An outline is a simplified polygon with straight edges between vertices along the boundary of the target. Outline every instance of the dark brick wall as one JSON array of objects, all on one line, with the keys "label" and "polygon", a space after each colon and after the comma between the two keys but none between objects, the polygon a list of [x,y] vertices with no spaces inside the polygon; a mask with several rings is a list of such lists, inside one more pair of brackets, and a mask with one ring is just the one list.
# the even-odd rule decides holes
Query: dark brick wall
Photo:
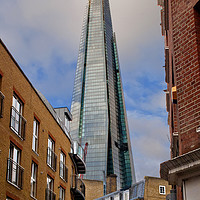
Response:
[{"label": "dark brick wall", "polygon": [[200,68],[199,61],[200,45],[199,47],[200,39],[200,16],[198,12],[194,9],[195,1],[189,0],[171,0],[170,4],[171,8],[171,25],[173,45],[173,55],[176,78],[177,94],[177,98],[178,104],[177,104],[179,124],[179,133],[180,155],[200,147],[200,138],[199,133],[196,133],[196,129],[200,124]]}]

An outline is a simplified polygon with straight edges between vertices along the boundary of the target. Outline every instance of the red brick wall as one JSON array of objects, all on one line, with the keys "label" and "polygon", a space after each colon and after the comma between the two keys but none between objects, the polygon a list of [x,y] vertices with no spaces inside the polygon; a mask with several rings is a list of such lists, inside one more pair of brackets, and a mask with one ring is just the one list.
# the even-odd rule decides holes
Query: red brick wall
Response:
[{"label": "red brick wall", "polygon": [[178,104],[179,126],[179,131],[180,135],[179,139],[180,145],[180,154],[183,154],[187,152],[200,147],[200,137],[198,133],[196,133],[196,129],[200,124],[200,66],[199,64],[200,42],[198,38],[200,38],[200,17],[198,13],[194,10],[194,6],[197,1],[191,0],[171,0],[170,3],[171,8],[171,12],[172,26],[170,27],[172,31],[174,64],[176,75],[177,96]]}]

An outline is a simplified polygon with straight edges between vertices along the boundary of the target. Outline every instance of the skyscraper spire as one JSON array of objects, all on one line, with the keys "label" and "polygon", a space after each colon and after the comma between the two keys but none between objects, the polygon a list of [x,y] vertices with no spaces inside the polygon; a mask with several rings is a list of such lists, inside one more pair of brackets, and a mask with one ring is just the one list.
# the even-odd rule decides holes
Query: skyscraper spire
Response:
[{"label": "skyscraper spire", "polygon": [[72,138],[78,140],[83,146],[87,142],[89,143],[86,161],[86,174],[83,178],[97,180],[104,180],[104,175],[116,174],[118,189],[128,187],[135,182],[135,175],[128,127],[121,80],[116,40],[115,34],[113,34],[109,3],[109,0],[89,0],[86,7],[81,37],[77,67],[72,101],[71,112],[73,116],[73,120],[71,124],[71,132]]}]

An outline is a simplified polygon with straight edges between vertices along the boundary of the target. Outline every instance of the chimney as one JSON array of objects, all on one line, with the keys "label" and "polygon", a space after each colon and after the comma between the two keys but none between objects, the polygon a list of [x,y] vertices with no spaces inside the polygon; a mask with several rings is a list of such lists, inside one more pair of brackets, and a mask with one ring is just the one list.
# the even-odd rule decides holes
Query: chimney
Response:
[{"label": "chimney", "polygon": [[117,175],[115,174],[111,174],[107,176],[106,181],[106,194],[107,194],[117,191]]}]

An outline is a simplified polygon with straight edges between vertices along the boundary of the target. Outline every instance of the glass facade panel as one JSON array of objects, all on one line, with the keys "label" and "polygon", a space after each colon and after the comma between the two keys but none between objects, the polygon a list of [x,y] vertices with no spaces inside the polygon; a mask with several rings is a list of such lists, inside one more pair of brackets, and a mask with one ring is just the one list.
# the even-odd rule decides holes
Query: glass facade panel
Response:
[{"label": "glass facade panel", "polygon": [[[87,141],[88,147],[86,161],[86,175],[84,175],[84,179],[104,180],[105,175],[116,174],[118,182],[118,188],[121,188],[131,186],[131,183],[135,182],[135,175],[134,170],[129,136],[121,83],[117,53],[116,42],[113,33],[110,13],[109,2],[108,0],[89,0],[86,9],[84,17],[80,46],[75,79],[72,102],[71,111],[73,118],[71,125],[71,135],[74,140],[78,140],[83,147]],[[126,169],[125,169],[121,166],[126,166]]]}]

